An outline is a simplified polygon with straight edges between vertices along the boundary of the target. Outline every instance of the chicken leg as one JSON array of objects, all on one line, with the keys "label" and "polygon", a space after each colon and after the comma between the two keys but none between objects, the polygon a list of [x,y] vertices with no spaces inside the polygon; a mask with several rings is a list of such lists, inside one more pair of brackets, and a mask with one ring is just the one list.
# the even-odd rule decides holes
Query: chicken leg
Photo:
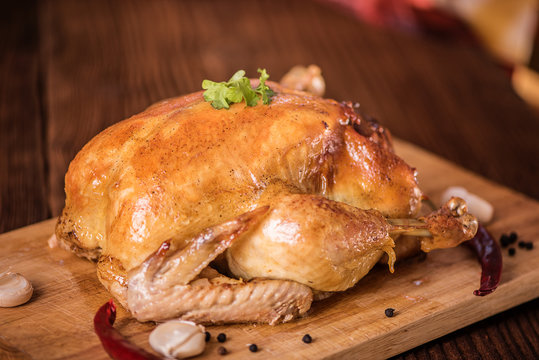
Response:
[{"label": "chicken leg", "polygon": [[[128,272],[127,306],[139,321],[160,320],[176,317],[204,323],[249,322],[263,322],[272,324],[288,321],[305,313],[313,300],[313,290],[317,293],[341,291],[351,287],[371,269],[385,251],[389,256],[391,271],[395,260],[393,236],[409,233],[426,237],[424,249],[445,248],[473,237],[477,228],[477,220],[467,213],[464,202],[459,199],[452,199],[440,209],[421,220],[385,219],[378,211],[358,209],[345,204],[310,195],[287,195],[269,210],[264,207],[242,215],[236,219],[205,231],[190,241],[184,249],[170,251],[170,242],[164,242],[158,250],[139,266]],[[227,260],[231,270],[240,280],[221,275],[206,265],[227,249]],[[441,226],[451,229],[450,233],[438,231]]]}]

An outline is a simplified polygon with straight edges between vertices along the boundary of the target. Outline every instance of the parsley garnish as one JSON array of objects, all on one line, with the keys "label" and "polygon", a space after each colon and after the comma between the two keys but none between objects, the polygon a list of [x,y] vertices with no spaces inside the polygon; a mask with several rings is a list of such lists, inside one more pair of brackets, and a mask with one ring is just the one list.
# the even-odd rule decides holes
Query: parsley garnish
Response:
[{"label": "parsley garnish", "polygon": [[239,70],[232,76],[228,82],[215,82],[208,80],[203,80],[202,84],[202,88],[207,90],[203,93],[205,101],[211,102],[211,105],[216,109],[229,109],[230,104],[235,103],[241,103],[244,99],[247,106],[256,106],[261,97],[263,104],[268,105],[274,93],[265,83],[269,76],[265,69],[258,69],[258,73],[260,73],[259,84],[256,88],[251,88],[250,81],[246,76],[244,70]]}]

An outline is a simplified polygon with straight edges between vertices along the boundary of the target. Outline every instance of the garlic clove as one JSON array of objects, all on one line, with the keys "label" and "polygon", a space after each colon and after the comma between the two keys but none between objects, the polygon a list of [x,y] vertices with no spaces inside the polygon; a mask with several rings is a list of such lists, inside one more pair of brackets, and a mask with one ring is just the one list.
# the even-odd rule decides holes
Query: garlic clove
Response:
[{"label": "garlic clove", "polygon": [[462,187],[454,186],[446,189],[441,198],[442,203],[446,202],[452,197],[458,197],[462,198],[466,202],[469,212],[470,213],[476,216],[481,223],[485,224],[491,221],[493,217],[494,209],[492,205],[487,201],[480,197],[468,191]]},{"label": "garlic clove", "polygon": [[190,321],[172,320],[158,325],[152,332],[149,338],[149,342],[154,350],[168,357],[180,359],[195,356],[200,354],[204,351],[206,343],[205,338],[205,328]]},{"label": "garlic clove", "polygon": [[25,277],[17,273],[5,272],[0,274],[0,307],[14,307],[26,303],[31,297],[33,293],[33,289],[31,284]]},{"label": "garlic clove", "polygon": [[325,82],[319,67],[315,65],[310,65],[306,67],[298,65],[290,69],[283,77],[280,81],[281,85],[287,88],[304,91],[311,93],[318,96],[323,96],[325,89]]},{"label": "garlic clove", "polygon": [[58,247],[58,242],[57,238],[55,234],[53,234],[48,240],[47,242],[49,247],[50,248],[52,249]]}]

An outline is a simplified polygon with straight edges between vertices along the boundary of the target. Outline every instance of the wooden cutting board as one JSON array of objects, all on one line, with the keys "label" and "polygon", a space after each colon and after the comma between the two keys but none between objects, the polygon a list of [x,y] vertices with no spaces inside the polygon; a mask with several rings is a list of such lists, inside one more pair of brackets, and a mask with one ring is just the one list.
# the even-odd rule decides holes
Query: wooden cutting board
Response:
[{"label": "wooden cutting board", "polygon": [[[217,349],[221,344],[214,339],[219,332],[226,332],[228,339],[225,345],[229,352],[226,358],[296,358],[307,359],[330,358],[385,358],[399,353],[539,296],[539,242],[535,241],[535,250],[528,251],[517,248],[516,256],[510,258],[504,250],[504,267],[501,286],[493,294],[478,298],[471,293],[479,286],[480,266],[471,252],[464,247],[430,253],[424,260],[413,259],[397,264],[395,273],[391,275],[385,266],[376,267],[351,290],[314,304],[307,318],[278,326],[258,325],[209,326],[212,338],[201,358],[218,358]],[[0,236],[0,270],[10,269],[23,274],[34,284],[35,292],[30,302],[15,308],[0,308],[0,358],[17,359],[35,358],[44,359],[72,358],[83,359],[103,359],[108,358],[93,331],[93,316],[97,309],[111,297],[97,281],[94,264],[61,250],[48,248],[47,240],[53,232],[55,220],[51,219]],[[493,183],[409,144],[397,140],[397,152],[420,171],[420,187],[436,202],[442,191],[449,186],[460,185],[490,201],[495,207],[495,219],[488,227],[496,238],[505,232],[517,231],[521,239],[534,242],[539,236],[539,203],[523,195]],[[115,326],[135,343],[149,349],[147,338],[154,325],[137,323],[121,307]],[[386,318],[383,310],[389,307],[396,309],[396,317]],[[314,340],[311,344],[305,344],[300,340],[308,332]],[[249,352],[247,346],[255,342],[260,350],[255,354]]]}]

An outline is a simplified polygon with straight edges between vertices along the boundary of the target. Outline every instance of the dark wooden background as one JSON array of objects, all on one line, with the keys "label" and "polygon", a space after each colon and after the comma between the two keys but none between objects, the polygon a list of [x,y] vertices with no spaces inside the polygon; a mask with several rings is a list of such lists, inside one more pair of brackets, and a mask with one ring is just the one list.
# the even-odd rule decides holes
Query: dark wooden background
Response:
[{"label": "dark wooden background", "polygon": [[[539,199],[539,116],[512,92],[509,76],[486,54],[471,45],[368,26],[342,11],[319,2],[295,0],[252,1],[90,0],[25,1],[4,2],[0,14],[0,233],[58,215],[63,205],[63,178],[69,162],[86,142],[104,128],[143,109],[157,100],[199,90],[202,79],[224,80],[240,67],[254,75],[258,66],[267,68],[272,78],[277,81],[292,65],[315,63],[322,68],[327,84],[327,96],[340,100],[358,100],[365,110],[374,115],[398,137],[412,142],[493,180]],[[539,303],[538,299],[401,354],[400,359],[482,359],[539,358]]]}]

